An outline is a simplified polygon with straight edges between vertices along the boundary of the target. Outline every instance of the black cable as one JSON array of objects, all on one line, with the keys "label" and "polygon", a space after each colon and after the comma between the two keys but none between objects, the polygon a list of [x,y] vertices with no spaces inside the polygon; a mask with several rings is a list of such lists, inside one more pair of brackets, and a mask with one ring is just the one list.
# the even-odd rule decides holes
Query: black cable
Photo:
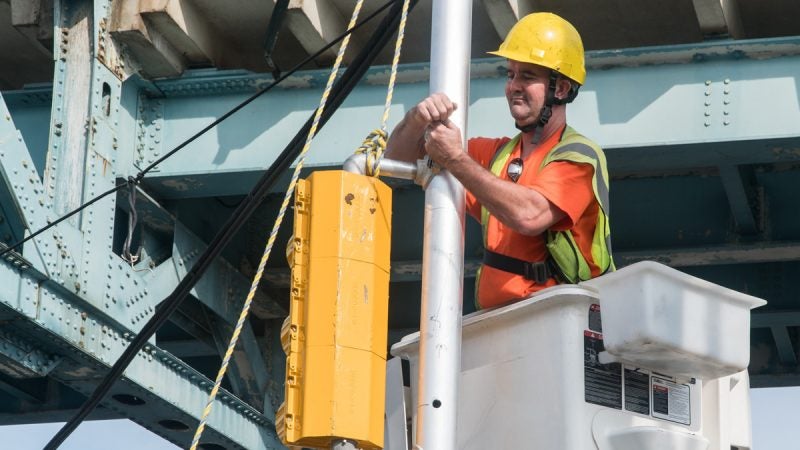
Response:
[{"label": "black cable", "polygon": [[[178,307],[213,261],[248,219],[268,194],[273,185],[294,160],[301,150],[313,120],[313,115],[276,159],[220,230],[186,275],[171,293],[158,306],[154,314],[128,346],[81,408],[59,431],[44,448],[44,450],[55,450],[93,410],[97,406],[139,351],[159,328]],[[329,97],[328,106],[322,113],[319,123],[320,130],[360,80],[373,61],[392,36],[399,23],[402,3],[397,0],[390,0],[381,10],[394,3],[394,7],[381,23],[371,45],[366,46],[334,86]],[[412,0],[411,8],[416,5],[417,0]]]},{"label": "black cable", "polygon": [[14,244],[0,251],[0,259],[7,253],[20,247],[21,245],[76,214],[91,205],[111,194],[130,184],[132,189],[141,182],[145,175],[155,167],[237,112],[293,74],[304,66],[318,57],[339,42],[345,37],[371,20],[398,0],[389,0],[388,2],[359,22],[351,29],[338,36],[315,53],[309,56],[277,79],[248,98],[190,137],[139,172],[135,177],[130,178],[90,200]]}]

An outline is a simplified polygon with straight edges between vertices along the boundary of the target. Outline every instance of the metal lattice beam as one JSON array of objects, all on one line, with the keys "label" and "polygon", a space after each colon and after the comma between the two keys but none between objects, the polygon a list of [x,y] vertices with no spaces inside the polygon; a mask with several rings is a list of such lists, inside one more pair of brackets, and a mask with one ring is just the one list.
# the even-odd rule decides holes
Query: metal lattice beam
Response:
[{"label": "metal lattice beam", "polygon": [[[154,315],[162,294],[177,282],[181,269],[180,262],[191,264],[193,255],[206,246],[176,221],[172,224],[173,258],[161,263],[171,267],[171,278],[125,261],[113,251],[115,235],[128,233],[126,219],[115,223],[119,211],[115,196],[109,196],[24,245],[21,256],[11,252],[0,264],[0,311],[5,319],[1,334],[12,339],[0,357],[8,371],[27,379],[49,377],[85,396],[91,393],[137,331]],[[0,101],[0,176],[9,197],[3,206],[28,233],[36,231],[59,216],[107,190],[127,174],[134,152],[131,135],[139,86],[124,84],[100,60],[103,31],[109,10],[107,1],[61,2],[54,18],[63,31],[56,53],[57,66],[50,120],[50,147],[42,176],[4,102]],[[154,345],[148,345],[134,360],[102,404],[117,417],[125,416],[181,446],[187,443],[186,429],[195,425],[205,405],[212,383],[201,373]],[[280,448],[271,419],[229,393],[223,391],[208,425],[204,442],[235,448]],[[220,261],[193,294],[228,322],[233,320],[232,296],[243,297],[250,282],[228,263]],[[249,335],[247,355],[254,371],[265,377],[266,366],[253,346],[254,336]],[[267,387],[258,385],[260,404]],[[65,415],[71,407],[60,408]],[[151,214],[156,208],[145,208]]]},{"label": "metal lattice beam", "polygon": [[[75,298],[65,297],[62,290],[51,283],[40,284],[38,280],[0,263],[0,284],[5,287],[0,292],[0,307],[16,314],[15,326],[3,325],[5,334],[13,334],[17,343],[28,348],[37,348],[52,355],[61,355],[62,359],[47,374],[85,395],[91,392],[99,381],[102,373],[112,364],[125,348],[132,334],[114,321],[92,310],[83,308]],[[198,420],[212,384],[208,379],[181,361],[154,346],[147,346],[135,359],[103,405],[144,425],[173,442],[185,444],[186,435],[159,425],[161,418],[167,417],[191,426]],[[208,441],[253,448],[274,448],[279,445],[272,429],[271,420],[230,394],[224,392],[214,407],[220,414],[211,417]],[[141,405],[125,403],[126,395],[145,400]],[[14,359],[17,368],[21,370],[31,362],[23,358]]]},{"label": "metal lattice beam", "polygon": [[[570,121],[578,130],[598,141],[606,150],[612,174],[717,166],[721,159],[732,165],[758,164],[800,160],[800,138],[795,125],[800,119],[794,98],[799,90],[792,76],[800,69],[800,57],[796,53],[800,40],[787,38],[725,45],[700,45],[590,53],[588,82],[570,108]],[[265,166],[313,110],[326,73],[310,72],[284,82],[292,90],[277,90],[255,101],[232,122],[227,122],[163,164],[148,182],[148,187],[164,198],[176,198],[239,195],[247,192]],[[182,79],[156,83],[164,97],[145,101],[146,116],[138,119],[141,129],[137,155],[143,164],[151,162],[198,128],[214,120],[271,78],[238,73],[198,72]],[[338,167],[364,137],[352,124],[364,124],[365,135],[382,104],[384,68],[373,69],[366,80],[320,134],[308,161],[308,167]],[[469,131],[473,135],[516,134],[507,118],[507,108],[502,89],[503,61],[489,60],[474,63]],[[406,108],[425,95],[426,64],[402,67],[395,92],[396,106],[390,120],[399,121]],[[760,108],[765,90],[786,93],[760,114],[746,113]],[[658,66],[649,65],[655,60],[675,62]]]}]

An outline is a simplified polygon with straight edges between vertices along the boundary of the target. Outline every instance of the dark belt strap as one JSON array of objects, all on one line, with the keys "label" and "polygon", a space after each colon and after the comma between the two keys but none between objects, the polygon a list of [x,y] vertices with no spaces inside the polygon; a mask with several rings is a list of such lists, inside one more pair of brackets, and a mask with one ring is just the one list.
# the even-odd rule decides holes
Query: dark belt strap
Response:
[{"label": "dark belt strap", "polygon": [[530,262],[497,253],[484,248],[483,264],[504,271],[522,276],[529,280],[533,281],[537,284],[544,284],[549,278],[553,277],[554,273],[549,263],[549,260],[537,262]]}]

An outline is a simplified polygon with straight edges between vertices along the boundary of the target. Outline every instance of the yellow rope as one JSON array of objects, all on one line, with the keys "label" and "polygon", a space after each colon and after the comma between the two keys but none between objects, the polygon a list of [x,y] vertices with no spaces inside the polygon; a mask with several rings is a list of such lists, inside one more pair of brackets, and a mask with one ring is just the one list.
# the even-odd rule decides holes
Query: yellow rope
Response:
[{"label": "yellow rope", "polygon": [[403,6],[394,53],[384,110],[381,121],[381,127],[372,131],[364,140],[361,145],[356,151],[357,154],[362,153],[366,155],[366,175],[377,177],[380,173],[380,163],[386,149],[386,143],[388,139],[387,125],[386,124],[389,116],[398,66],[403,42],[410,0],[405,0]]},{"label": "yellow rope", "polygon": [[[243,307],[218,373],[193,439],[190,449],[195,450],[198,444],[230,360],[240,333],[245,321],[256,290],[262,277],[265,266],[270,254],[294,190],[307,153],[317,129],[320,118],[324,109],[333,84],[337,74],[350,38],[349,33],[342,42],[315,115],[303,148],[298,156],[295,168],[278,215],[273,227]],[[364,0],[357,1],[347,30],[352,29],[356,23],[358,15]]]}]

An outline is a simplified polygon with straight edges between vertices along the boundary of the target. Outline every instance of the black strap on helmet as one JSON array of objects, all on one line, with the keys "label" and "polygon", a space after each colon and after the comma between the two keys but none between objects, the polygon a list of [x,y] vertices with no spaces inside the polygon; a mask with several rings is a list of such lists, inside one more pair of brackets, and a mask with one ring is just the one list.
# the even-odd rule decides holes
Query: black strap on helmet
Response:
[{"label": "black strap on helmet", "polygon": [[533,133],[532,144],[538,144],[541,140],[544,127],[548,122],[552,115],[552,106],[570,103],[576,98],[581,85],[571,80],[570,80],[570,89],[567,95],[563,98],[557,98],[555,94],[557,86],[557,82],[561,74],[555,70],[551,70],[550,72],[547,90],[544,104],[540,112],[539,119],[536,123],[520,126],[515,124],[516,128],[524,133]]},{"label": "black strap on helmet", "polygon": [[[554,70],[550,70],[548,85],[544,104],[539,115],[539,119],[536,123],[523,126],[515,126],[524,133],[533,132],[532,144],[537,144],[540,142],[544,128],[552,116],[552,106],[555,104],[562,104],[563,100],[556,98],[555,94],[559,73]],[[574,94],[577,95],[577,89]]]},{"label": "black strap on helmet", "polygon": [[569,79],[570,83],[570,89],[566,97],[560,99],[556,98],[553,103],[560,105],[570,103],[575,99],[581,86],[581,85]]},{"label": "black strap on helmet", "polygon": [[533,133],[533,139],[531,139],[531,144],[538,144],[541,140],[544,127],[550,119],[553,114],[553,105],[565,105],[572,102],[578,95],[578,90],[582,86],[570,79],[570,87],[566,97],[560,98],[556,98],[556,86],[561,75],[557,70],[551,70],[549,79],[547,85],[547,92],[544,99],[544,104],[539,112],[539,120],[534,123],[520,126],[515,124],[518,130],[524,133]]}]

